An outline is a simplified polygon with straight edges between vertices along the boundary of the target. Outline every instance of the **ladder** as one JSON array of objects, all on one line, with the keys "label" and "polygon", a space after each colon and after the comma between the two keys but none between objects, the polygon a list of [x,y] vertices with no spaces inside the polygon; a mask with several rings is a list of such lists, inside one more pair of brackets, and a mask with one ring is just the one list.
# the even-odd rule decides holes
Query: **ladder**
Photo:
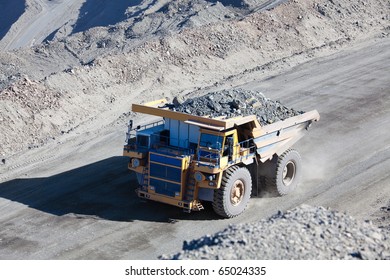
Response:
[{"label": "ladder", "polygon": [[149,169],[148,167],[144,167],[142,175],[143,179],[142,179],[143,181],[141,186],[141,190],[144,191],[148,191],[149,182],[148,178],[149,180]]},{"label": "ladder", "polygon": [[[189,207],[184,207],[184,212],[190,213],[192,211],[190,210],[199,211],[204,209],[204,208],[200,201],[194,201],[194,198],[196,183],[194,176],[194,169],[192,164],[189,168],[188,173],[187,183],[186,190],[184,197],[184,200],[188,203]],[[191,206],[191,202],[193,202],[192,207]]]}]

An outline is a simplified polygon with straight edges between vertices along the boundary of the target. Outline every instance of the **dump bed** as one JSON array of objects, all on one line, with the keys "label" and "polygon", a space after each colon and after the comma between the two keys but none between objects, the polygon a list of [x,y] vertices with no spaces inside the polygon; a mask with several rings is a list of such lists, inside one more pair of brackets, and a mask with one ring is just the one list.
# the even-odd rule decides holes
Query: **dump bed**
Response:
[{"label": "dump bed", "polygon": [[279,155],[300,139],[313,121],[318,121],[320,117],[318,112],[314,110],[281,120],[271,124],[261,126],[255,115],[242,116],[231,118],[217,117],[219,118],[210,118],[206,116],[198,116],[176,111],[170,110],[169,105],[165,99],[155,101],[141,105],[137,104],[132,105],[133,112],[141,113],[158,116],[165,118],[182,121],[185,123],[213,130],[222,131],[245,125],[251,128],[247,136],[252,137],[261,161],[264,162],[269,159],[275,154]]},{"label": "dump bed", "polygon": [[305,131],[309,128],[313,121],[318,121],[320,118],[319,114],[316,109],[290,118],[260,127],[253,128],[253,137],[257,148],[257,152],[260,156],[260,160],[264,162],[275,154],[279,155],[299,140],[303,136]]}]

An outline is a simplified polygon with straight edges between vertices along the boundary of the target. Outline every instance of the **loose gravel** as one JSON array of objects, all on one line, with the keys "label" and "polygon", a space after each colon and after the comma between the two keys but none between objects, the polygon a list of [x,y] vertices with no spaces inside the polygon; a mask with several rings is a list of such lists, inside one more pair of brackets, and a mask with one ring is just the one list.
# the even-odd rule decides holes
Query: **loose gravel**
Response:
[{"label": "loose gravel", "polygon": [[199,116],[207,116],[211,118],[222,117],[230,118],[240,116],[256,115],[261,125],[265,125],[273,123],[277,121],[286,119],[303,113],[304,112],[294,110],[283,105],[278,101],[274,101],[265,97],[261,92],[238,89],[231,89],[216,92],[212,92],[200,97],[187,99],[189,100],[182,101],[178,96],[173,99],[173,104],[170,106],[171,110]]},{"label": "loose gravel", "polygon": [[170,256],[162,255],[160,259],[276,259],[321,260],[342,259],[357,259],[372,260],[377,259],[390,260],[390,240],[385,231],[376,227],[371,223],[359,221],[343,213],[329,210],[322,207],[313,207],[306,204],[284,213],[280,212],[268,219],[264,219],[254,223],[231,225],[224,230],[213,235],[207,235],[198,239],[184,242],[182,251]]}]

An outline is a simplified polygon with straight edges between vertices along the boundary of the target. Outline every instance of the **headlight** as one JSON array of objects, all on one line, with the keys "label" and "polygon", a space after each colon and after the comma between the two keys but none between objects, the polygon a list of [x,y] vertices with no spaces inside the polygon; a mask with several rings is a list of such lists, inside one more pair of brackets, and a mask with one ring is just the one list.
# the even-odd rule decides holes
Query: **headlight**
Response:
[{"label": "headlight", "polygon": [[140,165],[140,160],[136,158],[133,158],[132,161],[132,167],[136,168],[137,167]]},{"label": "headlight", "polygon": [[195,180],[199,182],[203,180],[204,177],[202,173],[198,171],[196,172],[195,172],[194,176]]}]

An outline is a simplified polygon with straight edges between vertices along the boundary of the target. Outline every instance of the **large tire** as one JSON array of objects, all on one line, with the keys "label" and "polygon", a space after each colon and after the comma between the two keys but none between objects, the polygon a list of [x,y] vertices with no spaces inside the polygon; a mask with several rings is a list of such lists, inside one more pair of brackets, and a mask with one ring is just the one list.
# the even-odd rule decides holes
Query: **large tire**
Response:
[{"label": "large tire", "polygon": [[227,218],[231,218],[240,215],[245,209],[247,205],[251,195],[252,186],[252,182],[251,175],[248,169],[244,167],[233,166],[226,171],[222,180],[221,187],[214,192],[213,208],[216,213],[221,216]]},{"label": "large tire", "polygon": [[286,195],[292,192],[297,186],[300,180],[302,172],[301,163],[301,159],[300,155],[297,151],[292,149],[287,149],[278,159],[276,165],[275,175],[271,178],[267,178],[267,185],[276,188],[277,192],[282,196]]}]

